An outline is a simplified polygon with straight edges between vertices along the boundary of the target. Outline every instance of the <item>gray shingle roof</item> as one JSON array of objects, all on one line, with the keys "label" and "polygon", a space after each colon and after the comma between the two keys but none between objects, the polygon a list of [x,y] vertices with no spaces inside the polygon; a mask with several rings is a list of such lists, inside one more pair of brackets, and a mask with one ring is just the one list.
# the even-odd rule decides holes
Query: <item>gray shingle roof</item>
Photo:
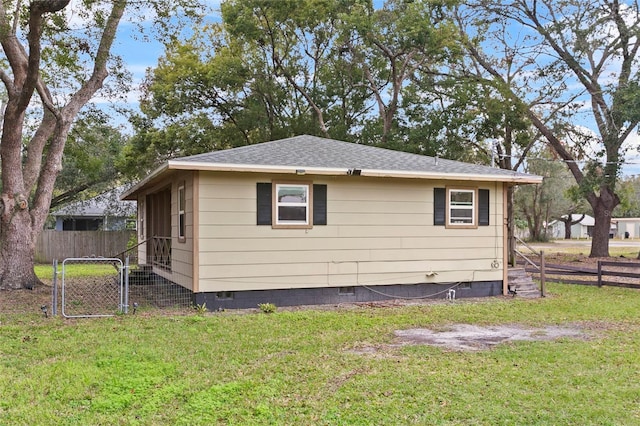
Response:
[{"label": "gray shingle roof", "polygon": [[357,169],[373,171],[392,171],[399,172],[432,173],[443,175],[477,175],[492,176],[496,178],[502,177],[508,180],[519,177],[524,178],[534,176],[486,166],[443,159],[346,142],[307,135],[294,137],[236,148],[184,157],[169,161],[184,164],[195,163],[204,164],[269,166],[288,167],[299,169],[325,168],[330,169]]},{"label": "gray shingle roof", "polygon": [[50,213],[55,217],[62,217],[67,216],[72,217],[102,217],[106,216],[121,217],[128,217],[136,214],[136,206],[135,202],[127,201],[121,201],[119,196],[124,192],[124,188],[120,187],[87,200],[74,202],[66,205]]}]

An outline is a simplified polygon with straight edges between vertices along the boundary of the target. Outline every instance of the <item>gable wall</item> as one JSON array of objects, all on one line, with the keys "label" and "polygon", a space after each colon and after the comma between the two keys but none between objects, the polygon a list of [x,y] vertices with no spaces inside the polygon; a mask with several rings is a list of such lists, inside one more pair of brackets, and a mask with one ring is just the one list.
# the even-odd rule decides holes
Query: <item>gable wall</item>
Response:
[{"label": "gable wall", "polygon": [[[194,180],[197,181],[196,174],[192,172],[180,172],[173,175],[169,179],[149,188],[143,193],[139,194],[137,202],[138,206],[138,241],[141,242],[151,238],[149,224],[145,223],[147,219],[146,212],[146,196],[169,186],[171,190],[171,202],[170,206],[171,228],[171,271],[155,267],[153,272],[189,289],[198,290],[193,288],[194,264],[194,225],[194,208],[197,208],[197,201],[194,197]],[[185,228],[186,238],[183,242],[178,240],[178,188],[181,184],[185,185],[186,194],[185,217]],[[151,264],[150,255],[147,251],[146,243],[138,246],[139,264]]]},{"label": "gable wall", "polygon": [[[359,177],[287,176],[201,172],[199,180],[199,227],[198,232],[199,258],[199,292],[205,292],[343,286],[483,281],[503,279],[502,183],[487,183],[478,187],[490,190],[490,226],[482,226],[475,229],[447,229],[443,226],[433,226],[433,187],[446,187],[445,183],[413,179],[390,179]],[[327,185],[327,225],[304,229],[274,229],[270,226],[256,226],[256,183],[277,180],[298,180]],[[472,186],[467,181],[460,186]],[[428,278],[430,271],[437,274]]]},{"label": "gable wall", "polygon": [[[571,226],[571,234],[572,238],[576,238],[581,239],[589,238],[589,227],[580,223]],[[562,228],[563,230],[562,237],[564,237],[564,228]]]}]

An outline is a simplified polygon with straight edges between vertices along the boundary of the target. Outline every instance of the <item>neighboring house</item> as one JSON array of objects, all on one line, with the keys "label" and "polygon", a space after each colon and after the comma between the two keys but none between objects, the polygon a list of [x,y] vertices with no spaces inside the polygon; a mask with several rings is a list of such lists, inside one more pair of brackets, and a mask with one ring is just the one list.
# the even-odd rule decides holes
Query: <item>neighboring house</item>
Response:
[{"label": "neighboring house", "polygon": [[629,238],[640,238],[640,218],[611,218],[612,225],[612,229],[615,225],[615,237],[624,239]]},{"label": "neighboring house", "polygon": [[444,297],[453,289],[457,297],[507,294],[507,263],[505,218],[507,193],[509,185],[541,183],[543,177],[310,136],[297,137],[170,160],[124,194],[122,199],[138,201],[138,230],[140,242],[139,255],[157,274],[193,291],[195,304],[205,303],[208,309],[256,307],[258,303],[270,302],[279,306],[378,300],[382,299]]},{"label": "neighboring house", "polygon": [[[582,217],[581,221],[571,226],[571,239],[586,239],[591,237],[595,222],[594,218],[588,215],[576,214],[572,214],[572,222],[578,221]],[[547,234],[550,239],[565,239],[565,223],[559,220],[552,220],[547,227]],[[561,217],[566,218],[566,214]]]},{"label": "neighboring house", "polygon": [[[571,239],[587,239],[592,237],[592,234],[595,223],[595,219],[589,215],[585,215],[579,222],[572,225],[571,228]],[[550,239],[565,239],[565,225],[563,221],[555,220],[550,222],[547,228],[547,234]],[[612,219],[609,237],[612,238],[619,232],[617,228],[617,221],[620,219]],[[572,222],[578,221],[583,215],[581,214],[572,214]],[[640,219],[631,219],[629,220],[640,221]],[[621,235],[624,236],[624,231]],[[563,218],[567,217],[565,214]],[[633,235],[639,235],[637,233]]]},{"label": "neighboring house", "polygon": [[120,200],[120,196],[123,192],[123,188],[118,188],[87,200],[71,203],[52,212],[49,214],[55,219],[55,230],[60,231],[88,231],[103,230],[108,231],[130,229],[135,229],[136,222],[135,218],[136,210],[136,203],[131,201],[124,201]]}]

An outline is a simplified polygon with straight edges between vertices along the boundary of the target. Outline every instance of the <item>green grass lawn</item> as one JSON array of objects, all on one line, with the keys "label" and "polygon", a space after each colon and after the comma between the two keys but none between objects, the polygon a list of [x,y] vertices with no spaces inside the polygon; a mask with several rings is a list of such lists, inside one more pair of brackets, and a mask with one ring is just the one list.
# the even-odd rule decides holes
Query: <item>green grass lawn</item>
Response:
[{"label": "green grass lawn", "polygon": [[[505,424],[600,425],[640,424],[640,291],[625,289],[548,285],[548,298],[533,300],[498,298],[384,308],[354,308],[338,310],[280,310],[272,314],[227,312],[203,315],[166,316],[147,313],[99,319],[66,320],[30,314],[0,316],[0,425],[276,425],[285,424],[320,425],[401,425],[408,424],[487,425]],[[485,351],[459,352],[426,346],[392,346],[394,330],[421,327],[440,329],[454,323],[486,325],[519,324],[524,326],[579,325],[587,328],[591,338],[509,343]]]},{"label": "green grass lawn", "polygon": [[[547,255],[560,254],[583,256],[589,256],[591,248],[590,242],[587,244],[571,244],[571,242],[567,243],[563,240],[557,240],[559,241],[543,242],[529,242],[526,244],[538,251],[543,250]],[[633,259],[637,259],[640,248],[640,241],[634,240],[625,240],[628,241],[636,241],[638,242],[637,246],[616,246],[610,245],[609,250],[610,257],[623,257]],[[520,245],[519,248],[523,253],[528,254],[529,250],[524,246]]]},{"label": "green grass lawn", "polygon": [[[70,262],[63,265],[63,261],[58,264],[58,271],[60,274],[64,266],[65,272],[65,276],[74,278],[83,277],[91,277],[112,275],[118,270],[116,266],[120,267],[120,263],[110,263],[97,260],[93,261],[89,259],[87,262]],[[34,267],[34,271],[39,279],[44,280],[48,280],[52,279],[53,273],[53,264],[36,264]]]}]

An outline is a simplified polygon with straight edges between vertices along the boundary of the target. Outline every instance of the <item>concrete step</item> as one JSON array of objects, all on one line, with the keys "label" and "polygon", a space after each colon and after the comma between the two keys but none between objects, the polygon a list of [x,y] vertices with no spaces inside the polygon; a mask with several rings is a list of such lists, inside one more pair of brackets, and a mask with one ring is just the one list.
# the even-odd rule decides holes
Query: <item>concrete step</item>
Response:
[{"label": "concrete step", "polygon": [[532,279],[530,275],[522,268],[509,268],[508,273],[508,283],[509,289],[514,291],[513,296],[528,298],[537,298],[541,297],[541,293],[536,283]]},{"label": "concrete step", "polygon": [[139,265],[138,267],[130,270],[129,277],[129,283],[134,285],[139,284],[146,284],[152,281],[154,276],[152,268],[150,265]]}]

